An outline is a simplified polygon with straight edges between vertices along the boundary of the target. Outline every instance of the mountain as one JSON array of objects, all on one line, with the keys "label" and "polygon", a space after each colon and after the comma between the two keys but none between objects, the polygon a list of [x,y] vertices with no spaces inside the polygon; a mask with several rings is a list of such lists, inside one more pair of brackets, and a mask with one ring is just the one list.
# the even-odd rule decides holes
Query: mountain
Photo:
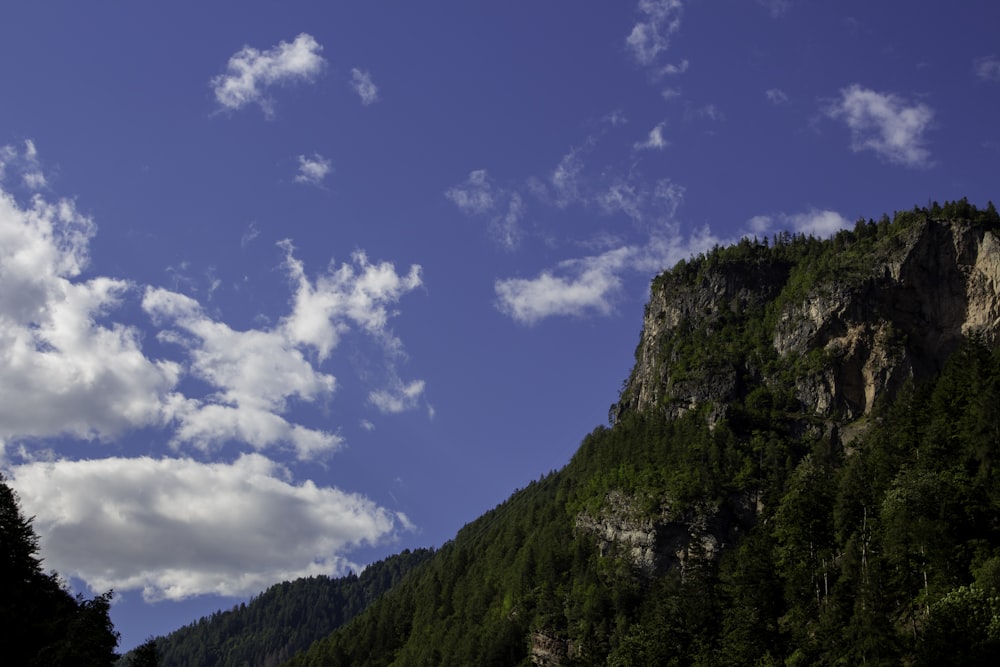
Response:
[{"label": "mountain", "polygon": [[609,425],[592,430],[565,468],[542,476],[472,523],[357,616],[292,659],[288,665],[623,665],[990,664],[1000,645],[1000,219],[992,203],[981,210],[963,199],[863,221],[829,239],[787,234],[720,247],[675,266],[653,280],[634,367],[609,413]]}]

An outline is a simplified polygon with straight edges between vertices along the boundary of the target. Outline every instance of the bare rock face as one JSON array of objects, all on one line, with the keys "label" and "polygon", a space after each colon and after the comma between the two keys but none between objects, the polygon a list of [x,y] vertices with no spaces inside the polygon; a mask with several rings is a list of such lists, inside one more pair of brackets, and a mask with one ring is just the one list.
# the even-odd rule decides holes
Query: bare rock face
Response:
[{"label": "bare rock face", "polygon": [[715,560],[726,545],[734,542],[740,530],[753,522],[759,509],[755,500],[744,496],[730,498],[721,506],[704,503],[677,512],[666,506],[652,514],[642,509],[641,500],[613,490],[606,498],[598,515],[582,513],[576,518],[576,529],[595,536],[600,556],[622,559],[641,578],[648,579],[671,570],[678,570],[682,573],[691,562]]},{"label": "bare rock face", "polygon": [[530,655],[531,664],[546,667],[556,667],[569,658],[575,657],[572,643],[545,631],[539,631],[532,634],[531,640]]},{"label": "bare rock face", "polygon": [[[879,398],[898,389],[907,378],[925,376],[936,371],[964,337],[974,335],[995,344],[1000,330],[1000,241],[995,232],[966,221],[925,220],[900,233],[890,248],[871,258],[869,274],[849,280],[827,279],[813,286],[803,297],[787,301],[771,319],[770,343],[780,359],[819,357],[814,370],[796,374],[794,394],[805,411],[843,425],[870,413]],[[754,359],[716,363],[693,370],[683,366],[683,354],[672,343],[695,331],[706,340],[717,334],[729,313],[771,306],[787,286],[791,267],[765,258],[754,262],[732,263],[711,268],[694,284],[682,276],[667,274],[656,282],[647,306],[634,369],[612,414],[613,418],[632,410],[642,413],[656,411],[669,420],[708,403],[710,423],[722,416],[725,404],[741,393],[741,377],[749,375],[764,383],[781,381],[752,366]]]},{"label": "bare rock face", "polygon": [[[871,413],[882,397],[890,397],[910,378],[921,379],[938,371],[964,338],[974,336],[996,346],[1000,342],[1000,239],[994,230],[968,222],[911,218],[907,223],[891,229],[867,230],[866,245],[850,246],[857,239],[842,242],[853,254],[830,258],[833,245],[808,247],[809,240],[790,253],[748,243],[726,253],[716,253],[679,265],[655,280],[646,311],[634,368],[610,414],[613,421],[634,413],[672,421],[692,411],[713,429],[733,405],[751,406],[752,391],[780,402],[781,416],[794,428],[835,433],[843,445],[865,429],[863,417]],[[716,503],[672,504],[669,499],[635,497],[613,489],[597,508],[577,515],[576,530],[593,536],[600,555],[624,563],[643,580],[715,559],[764,513],[758,496],[740,493]],[[830,264],[808,267],[809,256]]]}]

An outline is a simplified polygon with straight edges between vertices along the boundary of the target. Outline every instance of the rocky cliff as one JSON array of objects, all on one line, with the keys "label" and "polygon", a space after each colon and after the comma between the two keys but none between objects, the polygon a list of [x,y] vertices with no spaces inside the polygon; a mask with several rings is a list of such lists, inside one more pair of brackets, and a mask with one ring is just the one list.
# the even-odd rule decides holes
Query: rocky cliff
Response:
[{"label": "rocky cliff", "polygon": [[[893,223],[862,223],[828,241],[786,235],[768,243],[748,240],[681,264],[654,280],[632,372],[611,412],[612,422],[634,413],[670,421],[695,411],[713,426],[741,408],[760,411],[760,402],[767,402],[798,432],[826,433],[840,447],[867,429],[867,417],[883,398],[890,398],[909,379],[919,380],[933,376],[964,337],[975,336],[993,345],[1000,334],[1000,238],[995,224],[904,213]],[[636,510],[650,501],[612,490],[599,511],[579,514],[575,528],[595,537],[601,556],[614,556],[629,563],[639,578],[654,577],[675,568],[683,572],[690,558],[714,559],[753,525],[764,509],[758,496],[746,493],[673,510],[671,497],[659,498],[659,514]]]},{"label": "rocky cliff", "polygon": [[[728,261],[695,260],[655,280],[646,310],[635,366],[612,413],[615,418],[628,411],[661,412],[669,419],[708,403],[710,420],[723,417],[727,405],[755,384],[774,385],[782,382],[795,366],[794,395],[802,411],[843,425],[869,414],[881,396],[898,388],[905,379],[933,374],[964,336],[975,335],[995,342],[1000,328],[1000,238],[991,225],[924,217],[892,226],[864,223],[871,243],[862,244],[856,232],[845,232],[830,252],[852,254],[849,261],[814,256],[810,251],[783,252],[780,239],[772,248],[744,241],[745,251]],[[766,340],[770,349],[754,349],[748,358],[725,354],[726,336],[743,335],[747,326],[758,327],[756,335]],[[706,354],[692,361],[681,348],[692,334],[723,354]],[[784,239],[785,245],[808,244],[806,239]],[[822,261],[828,264],[820,269],[810,263]]]}]

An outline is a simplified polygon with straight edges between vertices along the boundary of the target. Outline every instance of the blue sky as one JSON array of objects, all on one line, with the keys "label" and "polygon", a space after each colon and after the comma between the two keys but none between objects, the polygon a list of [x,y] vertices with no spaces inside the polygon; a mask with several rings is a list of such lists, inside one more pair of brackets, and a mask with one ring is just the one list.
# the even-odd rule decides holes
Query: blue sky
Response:
[{"label": "blue sky", "polygon": [[1000,9],[990,0],[814,3],[803,0],[640,0],[541,3],[396,2],[8,3],[0,12],[0,462],[40,534],[44,561],[85,593],[116,589],[113,617],[126,649],[287,579],[317,573],[340,574],[405,548],[436,546],[519,487],[567,462],[583,435],[604,421],[631,366],[651,277],[682,258],[740,238],[788,230],[827,235],[861,218],[965,196],[980,206],[999,196]]}]

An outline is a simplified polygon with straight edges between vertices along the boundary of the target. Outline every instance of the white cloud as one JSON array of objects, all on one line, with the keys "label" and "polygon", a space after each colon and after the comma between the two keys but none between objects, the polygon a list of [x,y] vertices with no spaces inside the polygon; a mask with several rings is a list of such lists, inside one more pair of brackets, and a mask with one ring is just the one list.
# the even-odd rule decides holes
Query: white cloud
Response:
[{"label": "white cloud", "polygon": [[17,159],[17,150],[13,147],[9,145],[2,145],[0,148],[0,183],[6,178],[6,166]]},{"label": "white cloud", "polygon": [[206,315],[197,300],[160,288],[146,288],[142,307],[158,324],[167,328],[158,335],[161,342],[178,344],[188,355],[187,372],[212,389],[205,398],[172,397],[164,411],[178,425],[173,440],[175,446],[187,443],[206,451],[227,441],[240,441],[258,450],[289,443],[303,460],[337,449],[343,442],[338,434],[289,422],[284,416],[293,403],[315,403],[329,399],[337,386],[334,376],[319,371],[303,349],[312,347],[319,362],[326,359],[346,332],[357,328],[378,340],[392,360],[399,354],[403,344],[387,329],[392,307],[403,295],[422,285],[419,266],[414,265],[406,275],[397,274],[391,263],[371,264],[362,252],[353,254],[354,265],[333,266],[313,283],[306,275],[302,262],[294,257],[292,244],[284,240],[285,266],[294,287],[291,313],[272,328],[238,331]]},{"label": "white cloud", "polygon": [[984,81],[1000,81],[1000,58],[993,56],[987,56],[976,59],[974,67],[977,77]]},{"label": "white cloud", "polygon": [[374,391],[369,394],[369,401],[379,409],[382,413],[395,414],[410,410],[416,407],[425,389],[425,382],[421,380],[416,380],[404,385],[400,380],[396,379],[390,388]]},{"label": "white cloud", "polygon": [[333,264],[312,283],[306,275],[302,262],[293,256],[293,245],[287,240],[279,244],[286,252],[285,267],[295,288],[292,313],[281,321],[281,332],[290,342],[315,348],[321,360],[326,358],[339,342],[341,335],[354,326],[377,338],[391,350],[397,349],[400,344],[388,329],[388,320],[396,312],[390,309],[403,295],[423,285],[420,265],[412,265],[406,275],[398,273],[391,262],[370,263],[365,253],[358,251],[352,255],[353,266],[345,263],[337,267]]},{"label": "white cloud", "polygon": [[8,167],[12,168],[21,175],[21,184],[29,190],[35,191],[44,189],[48,184],[46,176],[42,170],[36,147],[32,139],[26,139],[24,143],[23,152],[19,153],[15,147],[7,145],[0,146],[0,182],[6,178],[6,171]]},{"label": "white cloud", "polygon": [[448,189],[444,195],[450,200],[463,212],[469,214],[483,214],[491,212],[495,205],[494,187],[491,183],[486,170],[473,170],[469,175],[465,183]]},{"label": "white cloud", "polygon": [[526,206],[520,194],[494,185],[485,170],[473,170],[464,183],[445,190],[445,196],[457,206],[461,212],[471,215],[485,216],[490,220],[489,227],[491,235],[500,246],[509,251],[516,249],[519,245],[522,236],[520,223],[525,214]]},{"label": "white cloud", "polygon": [[841,97],[825,109],[829,117],[842,120],[848,125],[852,135],[851,148],[855,151],[871,150],[882,159],[888,162],[910,167],[930,167],[930,152],[925,146],[924,134],[929,129],[935,112],[924,103],[910,104],[892,93],[880,93],[856,84],[841,90]]},{"label": "white cloud", "polygon": [[813,209],[807,212],[791,215],[790,221],[794,230],[809,235],[822,237],[829,236],[841,230],[853,227],[853,223],[835,211]]},{"label": "white cloud", "polygon": [[378,100],[378,88],[373,82],[369,72],[353,68],[352,75],[351,85],[360,98],[363,105],[368,106]]},{"label": "white cloud", "polygon": [[692,110],[691,115],[701,118],[706,118],[714,122],[717,122],[725,120],[725,114],[714,104],[707,104],[707,105]]},{"label": "white cloud", "polygon": [[678,31],[680,26],[680,17],[683,7],[681,0],[639,0],[638,9],[643,18],[636,23],[626,40],[626,45],[641,65],[652,65],[661,53],[665,52],[669,47],[670,37]]},{"label": "white cloud", "polygon": [[316,153],[309,157],[302,155],[298,155],[299,166],[298,173],[294,180],[299,183],[320,186],[323,180],[332,170],[331,161]]},{"label": "white cloud", "polygon": [[202,463],[187,459],[118,458],[26,464],[12,468],[11,483],[41,537],[41,553],[46,567],[85,581],[94,591],[142,589],[145,600],[176,599],[207,593],[235,596],[254,594],[275,582],[319,574],[341,575],[356,567],[344,557],[354,547],[382,542],[412,527],[405,515],[391,512],[362,496],[311,483],[294,484],[287,469],[258,454],[246,454],[231,463]]},{"label": "white cloud", "polygon": [[685,239],[678,231],[673,219],[684,195],[684,188],[667,179],[662,179],[651,193],[641,187],[622,181],[605,193],[599,201],[606,211],[620,210],[651,229],[649,236],[642,244],[619,245],[596,255],[566,260],[532,278],[512,278],[497,280],[494,286],[499,310],[519,323],[531,325],[551,316],[568,316],[607,315],[613,313],[615,299],[621,291],[625,275],[638,272],[653,275],[691,254],[709,249],[720,241],[704,229]]},{"label": "white cloud", "polygon": [[500,311],[523,324],[532,324],[546,317],[557,315],[568,315],[581,316],[593,311],[605,316],[612,311],[611,297],[621,288],[621,280],[618,273],[631,255],[631,248],[619,248],[597,256],[561,262],[555,270],[546,270],[533,279],[514,278],[496,281],[495,286]]},{"label": "white cloud", "polygon": [[217,102],[226,109],[237,110],[251,103],[257,103],[268,116],[273,115],[273,102],[267,95],[267,89],[273,85],[301,81],[311,81],[323,68],[325,61],[320,54],[322,48],[312,36],[302,33],[289,43],[283,41],[277,46],[263,52],[247,45],[228,60],[226,73],[215,77],[211,82]]},{"label": "white cloud", "polygon": [[668,76],[676,76],[685,73],[689,68],[690,64],[688,60],[684,59],[679,64],[667,64],[660,70],[661,74]]},{"label": "white cloud", "polygon": [[260,235],[260,230],[256,222],[251,222],[241,238],[240,242],[241,248],[245,248]]},{"label": "white cloud", "polygon": [[645,140],[641,142],[636,142],[633,147],[638,150],[646,150],[651,149],[662,150],[668,146],[669,142],[664,139],[663,134],[665,123],[661,122],[652,129]]},{"label": "white cloud", "polygon": [[552,173],[549,179],[555,194],[554,205],[559,208],[564,208],[581,200],[582,174],[584,164],[581,156],[582,148],[574,148],[565,155]]},{"label": "white cloud", "polygon": [[625,214],[635,222],[640,223],[644,220],[647,194],[644,188],[632,181],[623,179],[615,182],[604,192],[598,196],[597,201],[604,212],[611,214],[619,211]]},{"label": "white cloud", "polygon": [[608,315],[614,312],[614,303],[622,288],[625,274],[638,272],[654,275],[668,268],[681,259],[710,249],[721,241],[705,228],[684,239],[673,225],[665,225],[641,244],[617,247],[597,255],[560,262],[555,268],[542,271],[537,277],[529,279],[516,278],[497,280],[494,284],[498,310],[521,324],[531,325],[551,316],[584,317],[591,314]]},{"label": "white cloud", "polygon": [[768,101],[776,105],[780,105],[788,103],[790,100],[789,96],[783,91],[777,88],[771,88],[766,91],[765,95]]},{"label": "white cloud", "polygon": [[28,206],[20,206],[10,194],[0,190],[0,331],[0,441],[25,437],[47,437],[66,434],[84,438],[111,438],[130,428],[162,423],[164,401],[179,379],[180,367],[173,362],[148,360],[141,349],[139,332],[133,328],[107,320],[132,287],[130,283],[101,276],[79,280],[88,262],[88,246],[96,228],[92,220],[78,212],[72,202],[63,199],[51,204],[36,194]]},{"label": "white cloud", "polygon": [[212,387],[213,392],[203,399],[174,397],[167,410],[178,424],[174,444],[189,443],[205,451],[223,442],[238,440],[258,449],[285,443],[293,444],[300,458],[308,459],[321,452],[336,449],[342,442],[338,435],[289,423],[280,415],[288,409],[289,401],[315,402],[332,395],[337,382],[333,376],[319,372],[281,331],[261,330],[237,331],[206,316],[196,300],[161,288],[147,288],[142,304],[145,311],[161,326],[176,327],[160,332],[161,341],[179,344],[189,355],[188,373]]},{"label": "white cloud", "polygon": [[818,237],[828,237],[841,230],[853,228],[853,223],[840,214],[832,210],[812,208],[808,211],[800,213],[790,214],[781,213],[772,215],[760,215],[754,216],[747,221],[748,235],[763,235],[776,231],[790,231]]},{"label": "white cloud", "polygon": [[616,127],[624,125],[628,123],[628,119],[620,109],[616,109],[605,116],[602,120],[608,123],[613,127]]}]

